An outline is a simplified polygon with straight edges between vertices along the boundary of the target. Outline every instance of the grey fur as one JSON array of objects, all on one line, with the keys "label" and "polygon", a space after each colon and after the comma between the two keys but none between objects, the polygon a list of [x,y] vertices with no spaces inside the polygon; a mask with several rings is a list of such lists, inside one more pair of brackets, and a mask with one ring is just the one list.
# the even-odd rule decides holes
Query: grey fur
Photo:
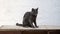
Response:
[{"label": "grey fur", "polygon": [[[36,20],[38,12],[38,8],[36,9],[32,8],[31,12],[26,12],[23,17],[23,24],[20,24],[16,23],[16,25],[26,27],[32,27],[33,28],[38,27],[36,23]],[[34,22],[35,26],[33,24]]]}]

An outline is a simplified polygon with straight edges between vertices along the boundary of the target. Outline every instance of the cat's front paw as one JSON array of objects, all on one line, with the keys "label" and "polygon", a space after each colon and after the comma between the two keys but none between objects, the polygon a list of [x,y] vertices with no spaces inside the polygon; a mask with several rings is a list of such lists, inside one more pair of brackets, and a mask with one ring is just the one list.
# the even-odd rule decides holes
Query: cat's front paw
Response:
[{"label": "cat's front paw", "polygon": [[36,26],[37,29],[39,26]]},{"label": "cat's front paw", "polygon": [[35,28],[33,25],[31,28]]}]

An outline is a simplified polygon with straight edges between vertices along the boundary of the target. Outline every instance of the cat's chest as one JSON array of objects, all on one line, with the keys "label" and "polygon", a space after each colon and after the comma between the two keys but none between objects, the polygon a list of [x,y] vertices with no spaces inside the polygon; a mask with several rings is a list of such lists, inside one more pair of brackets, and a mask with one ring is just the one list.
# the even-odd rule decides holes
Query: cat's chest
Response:
[{"label": "cat's chest", "polygon": [[31,13],[29,15],[31,19],[31,20],[35,20],[36,16]]}]

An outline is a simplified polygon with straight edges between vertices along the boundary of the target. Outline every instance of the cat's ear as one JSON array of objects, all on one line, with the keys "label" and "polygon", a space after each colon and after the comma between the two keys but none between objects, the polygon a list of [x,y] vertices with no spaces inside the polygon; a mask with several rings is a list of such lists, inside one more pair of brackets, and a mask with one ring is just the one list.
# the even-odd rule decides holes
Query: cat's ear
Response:
[{"label": "cat's ear", "polygon": [[38,9],[39,8],[35,9],[38,10]]},{"label": "cat's ear", "polygon": [[34,11],[34,8],[32,8],[32,11]]}]

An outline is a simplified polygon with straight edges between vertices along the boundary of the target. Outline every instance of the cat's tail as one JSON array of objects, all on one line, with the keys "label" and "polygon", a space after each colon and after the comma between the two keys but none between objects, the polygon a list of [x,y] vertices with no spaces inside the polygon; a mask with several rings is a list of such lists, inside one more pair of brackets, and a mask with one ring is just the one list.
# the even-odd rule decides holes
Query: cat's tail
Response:
[{"label": "cat's tail", "polygon": [[16,26],[23,26],[23,24],[16,23]]}]

